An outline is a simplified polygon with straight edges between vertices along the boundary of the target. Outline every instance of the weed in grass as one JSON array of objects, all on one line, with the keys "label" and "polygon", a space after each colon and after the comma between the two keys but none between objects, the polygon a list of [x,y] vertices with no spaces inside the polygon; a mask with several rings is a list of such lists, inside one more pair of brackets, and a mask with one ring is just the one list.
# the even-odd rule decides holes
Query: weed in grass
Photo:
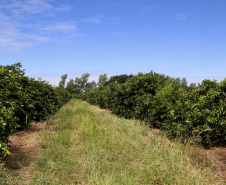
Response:
[{"label": "weed in grass", "polygon": [[14,158],[13,156],[12,158],[9,162],[7,166],[9,169],[20,169],[25,166],[28,166],[31,161],[31,160],[28,155],[24,154],[15,154]]},{"label": "weed in grass", "polygon": [[51,115],[47,117],[47,125],[53,125],[54,124],[53,119],[53,115]]},{"label": "weed in grass", "polygon": [[19,173],[15,173],[11,175],[9,172],[10,171],[6,168],[4,163],[0,163],[0,185],[14,185],[19,184],[22,178]]}]

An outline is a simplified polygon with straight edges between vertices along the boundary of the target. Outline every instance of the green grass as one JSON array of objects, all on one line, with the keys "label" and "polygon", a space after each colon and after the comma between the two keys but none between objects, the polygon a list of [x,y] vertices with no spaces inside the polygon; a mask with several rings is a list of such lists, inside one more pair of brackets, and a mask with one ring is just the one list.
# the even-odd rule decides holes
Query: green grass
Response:
[{"label": "green grass", "polygon": [[127,185],[132,184],[177,184],[181,185],[186,184],[220,184],[204,163],[192,156],[191,152],[191,148],[176,142],[171,142],[164,136],[157,136],[151,133],[149,128],[144,125],[140,122],[135,120],[127,120],[111,114],[107,111],[100,110],[98,107],[90,105],[79,100],[71,100],[68,104],[51,119],[50,124],[55,126],[55,132],[42,132],[41,137],[40,144],[43,148],[40,159],[36,162],[35,166],[32,170],[33,177],[29,180],[23,181],[27,184],[100,184],[123,184]]},{"label": "green grass", "polygon": [[41,144],[44,149],[42,153],[41,159],[38,161],[36,166],[33,170],[34,177],[30,183],[31,184],[76,184],[79,179],[78,174],[79,176],[80,165],[76,157],[76,153],[81,149],[75,145],[79,142],[75,136],[76,128],[77,124],[74,118],[74,110],[76,107],[75,101],[72,101],[66,105],[63,110],[59,111],[54,117],[55,120],[58,120],[54,123],[54,119],[51,124],[57,124],[56,131],[51,133],[45,132],[42,134],[42,138]]},{"label": "green grass", "polygon": [[6,166],[2,163],[0,163],[0,185],[10,185],[14,184],[12,185],[20,184],[20,182],[22,178],[20,175],[21,174],[16,173],[12,174],[11,175],[9,169],[5,167]]},{"label": "green grass", "polygon": [[8,163],[8,165],[7,165],[9,169],[14,169],[14,170],[23,168],[24,166],[28,166],[31,161],[31,160],[28,155],[24,154],[16,154]]},{"label": "green grass", "polygon": [[178,143],[171,143],[166,137],[162,136],[151,135],[148,128],[140,123],[139,121],[122,119],[103,111],[98,111],[98,107],[82,104],[76,118],[79,120],[79,131],[81,134],[81,138],[84,144],[84,153],[83,158],[86,163],[88,183],[93,184],[215,184],[215,180],[208,169],[204,168],[200,163],[196,164],[194,159],[190,159],[190,149]]}]

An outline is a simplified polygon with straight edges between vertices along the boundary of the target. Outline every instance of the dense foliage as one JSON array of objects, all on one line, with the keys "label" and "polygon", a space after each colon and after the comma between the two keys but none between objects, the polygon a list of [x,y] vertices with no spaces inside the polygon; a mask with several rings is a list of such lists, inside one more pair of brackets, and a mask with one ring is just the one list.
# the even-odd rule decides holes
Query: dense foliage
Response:
[{"label": "dense foliage", "polygon": [[124,83],[129,79],[133,77],[132,73],[131,75],[123,74],[121,75],[111,76],[109,80],[108,80],[102,85],[111,85],[109,84],[113,83],[117,81],[117,83],[121,84]]},{"label": "dense foliage", "polygon": [[50,85],[44,81],[38,80],[33,79],[35,78],[28,78],[25,74],[24,70],[21,69],[21,63],[16,63],[18,64],[3,66],[0,65],[0,156],[4,156],[9,154],[8,148],[9,136],[14,133],[17,129],[21,129],[29,126],[30,122],[37,122],[46,119],[48,115],[54,113],[64,104],[70,99],[70,94],[65,90],[61,88],[55,88]]},{"label": "dense foliage", "polygon": [[137,118],[146,122],[151,126],[159,128],[167,131],[168,136],[179,138],[184,141],[191,138],[195,141],[205,144],[206,148],[210,148],[213,143],[226,143],[226,126],[225,122],[226,114],[226,78],[224,81],[219,83],[215,81],[205,80],[196,89],[192,84],[191,88],[186,86],[186,80],[182,79],[182,83],[174,81],[167,76],[166,76],[152,72],[145,74],[140,73],[137,75],[128,79],[123,83],[119,83],[115,81],[111,83],[92,90],[91,92],[81,94],[80,97],[92,104],[98,105],[102,108],[106,108],[111,109],[113,113],[128,118]]}]

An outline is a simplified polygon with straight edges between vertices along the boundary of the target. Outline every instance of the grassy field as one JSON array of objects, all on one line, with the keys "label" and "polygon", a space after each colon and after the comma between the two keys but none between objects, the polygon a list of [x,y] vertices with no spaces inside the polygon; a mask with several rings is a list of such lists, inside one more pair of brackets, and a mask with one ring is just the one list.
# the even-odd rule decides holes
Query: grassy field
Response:
[{"label": "grassy field", "polygon": [[33,160],[34,165],[30,170],[30,174],[29,178],[20,175],[16,176],[7,176],[7,172],[0,166],[0,183],[9,184],[101,184],[126,184],[195,184],[220,184],[205,163],[194,157],[192,157],[191,150],[188,146],[182,145],[178,143],[169,141],[164,135],[159,136],[152,133],[148,127],[136,120],[128,120],[112,115],[108,110],[102,110],[95,106],[92,106],[80,100],[72,100],[67,104],[55,115],[49,119],[48,124],[54,126],[54,131],[50,132],[43,131],[39,135],[39,145],[42,149],[40,156]]}]

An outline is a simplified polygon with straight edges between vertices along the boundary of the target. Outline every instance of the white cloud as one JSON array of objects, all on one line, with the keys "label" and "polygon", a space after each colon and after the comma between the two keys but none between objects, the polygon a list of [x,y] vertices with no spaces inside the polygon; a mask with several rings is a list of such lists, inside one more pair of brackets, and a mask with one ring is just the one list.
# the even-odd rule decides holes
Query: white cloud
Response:
[{"label": "white cloud", "polygon": [[51,39],[49,38],[44,36],[40,36],[36,34],[31,33],[31,34],[21,32],[21,31],[14,26],[11,22],[1,21],[0,22],[0,51],[17,51],[27,47],[31,47],[36,44],[49,41]]},{"label": "white cloud", "polygon": [[16,19],[22,19],[26,17],[36,16],[38,15],[42,16],[47,15],[51,17],[53,17],[57,14],[55,13],[64,13],[70,11],[73,7],[69,5],[63,4],[64,5],[55,6],[52,4],[50,3],[55,0],[8,0],[4,5],[4,1],[0,7],[0,8],[9,10],[12,16]]},{"label": "white cloud", "polygon": [[187,19],[187,14],[185,13],[180,13],[178,14],[172,19],[176,20],[183,21]]},{"label": "white cloud", "polygon": [[15,14],[19,15],[23,13],[28,14],[39,14],[45,12],[49,12],[53,11],[54,7],[49,3],[45,0],[18,0],[14,1],[10,1],[12,2],[6,5],[5,4],[5,8],[11,9],[9,10],[14,14]]},{"label": "white cloud", "polygon": [[[38,44],[55,40],[51,37],[57,38],[61,38],[61,42],[65,35],[71,38],[76,35],[76,22],[72,21],[58,22],[52,21],[49,17],[53,18],[57,13],[61,13],[65,12],[70,11],[72,7],[68,5],[62,4],[64,5],[54,6],[54,0],[8,0],[6,1],[2,0],[0,7],[0,51],[17,51],[27,47],[31,47]],[[38,19],[41,17],[43,19]]]},{"label": "white cloud", "polygon": [[13,37],[6,35],[5,34],[3,38],[1,34],[0,37],[0,51],[6,51],[10,52],[15,51],[20,51],[21,49],[34,46],[34,45],[39,43],[48,41],[50,39],[47,37],[41,37],[37,35],[28,35],[18,34],[24,37],[26,37],[26,40],[21,40],[16,37]]},{"label": "white cloud", "polygon": [[17,51],[21,49],[26,47],[30,47],[36,44],[43,42],[45,42],[51,40],[47,37],[43,36],[39,36],[38,34],[32,33],[26,33],[21,31],[17,28],[18,24],[9,17],[4,14],[1,11],[0,13],[0,51]]}]

